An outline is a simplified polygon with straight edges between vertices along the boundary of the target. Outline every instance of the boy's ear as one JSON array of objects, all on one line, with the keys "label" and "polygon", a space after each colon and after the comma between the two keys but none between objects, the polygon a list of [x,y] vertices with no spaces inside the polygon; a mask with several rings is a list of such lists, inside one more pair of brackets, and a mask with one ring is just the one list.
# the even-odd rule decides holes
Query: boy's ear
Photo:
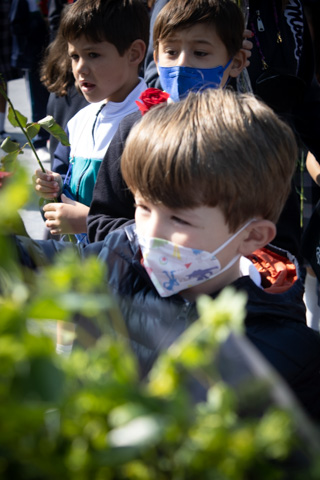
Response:
[{"label": "boy's ear", "polygon": [[246,55],[244,51],[243,50],[239,50],[234,56],[232,60],[231,67],[229,71],[229,76],[232,77],[237,77],[245,67],[246,61]]},{"label": "boy's ear", "polygon": [[129,59],[130,63],[138,66],[144,59],[146,51],[146,46],[145,42],[141,39],[137,39],[132,42],[128,51]]},{"label": "boy's ear", "polygon": [[254,220],[245,230],[246,235],[244,235],[239,247],[239,253],[245,256],[249,255],[256,250],[264,247],[275,238],[276,234],[276,227],[274,223],[269,220],[262,219],[260,220]]}]

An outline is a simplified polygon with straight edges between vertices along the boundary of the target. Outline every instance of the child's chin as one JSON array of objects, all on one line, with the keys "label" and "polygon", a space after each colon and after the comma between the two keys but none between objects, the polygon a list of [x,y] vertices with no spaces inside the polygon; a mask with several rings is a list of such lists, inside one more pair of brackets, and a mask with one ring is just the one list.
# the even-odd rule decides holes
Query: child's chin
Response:
[{"label": "child's chin", "polygon": [[83,88],[81,89],[82,93],[86,100],[90,103],[96,103],[101,101],[105,98],[101,98],[101,95],[98,95],[94,87],[92,88]]}]

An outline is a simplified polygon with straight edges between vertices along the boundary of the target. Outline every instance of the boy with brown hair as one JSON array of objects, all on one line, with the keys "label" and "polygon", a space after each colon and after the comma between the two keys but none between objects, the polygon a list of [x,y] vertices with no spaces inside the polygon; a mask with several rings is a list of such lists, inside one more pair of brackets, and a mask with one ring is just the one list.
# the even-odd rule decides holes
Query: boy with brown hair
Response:
[{"label": "boy with brown hair", "polygon": [[[79,251],[81,255],[96,254],[108,267],[108,285],[118,300],[132,345],[139,361],[141,377],[146,376],[160,352],[168,347],[198,316],[195,301],[200,294],[207,294],[214,297],[228,284],[247,295],[245,331],[248,338],[283,377],[311,416],[320,420],[320,336],[306,325],[302,283],[299,267],[292,255],[268,244],[276,234],[276,223],[287,197],[295,167],[297,148],[293,132],[272,110],[250,95],[237,95],[231,91],[208,89],[201,93],[190,93],[185,100],[150,110],[131,130],[123,153],[121,166],[124,179],[134,195],[136,204],[135,223],[110,233],[103,242],[88,245]],[[50,261],[63,246],[57,242],[35,242],[30,239],[16,237],[21,263],[35,267],[39,256]],[[31,253],[35,247],[37,253],[31,261]]]},{"label": "boy with brown hair", "polygon": [[[246,54],[242,48],[244,31],[244,22],[242,12],[232,0],[171,0],[159,13],[154,29],[154,55],[157,62],[163,89],[170,94],[171,100],[177,101],[191,90],[224,87],[230,77],[238,76],[246,64]],[[94,191],[87,222],[89,241],[103,240],[107,233],[120,226],[132,222],[134,215],[134,202],[123,181],[120,170],[120,159],[128,133],[135,122],[141,119],[140,111],[123,119],[103,160]]]},{"label": "boy with brown hair", "polygon": [[190,91],[202,90],[206,88],[213,88],[224,87],[230,78],[238,76],[244,67],[246,58],[242,46],[244,31],[244,22],[242,13],[236,4],[232,1],[216,1],[198,2],[192,0],[173,3],[169,2],[159,13],[155,22],[153,33],[154,37],[154,58],[163,90],[170,94],[170,98],[174,101],[178,101]]},{"label": "boy with brown hair", "polygon": [[[43,208],[46,225],[54,235],[68,233],[80,234],[86,232],[86,220],[98,171],[103,157],[122,118],[137,110],[136,100],[146,88],[144,80],[138,76],[144,59],[149,33],[149,15],[143,0],[78,0],[69,6],[61,20],[58,34],[66,43],[76,84],[86,99],[91,104],[81,110],[68,122],[67,127],[71,149],[59,145],[56,150],[51,172],[43,173],[40,169],[35,172],[34,181],[36,191],[42,198],[53,200],[61,196],[62,202],[47,203]],[[63,49],[62,56],[67,53]]]}]

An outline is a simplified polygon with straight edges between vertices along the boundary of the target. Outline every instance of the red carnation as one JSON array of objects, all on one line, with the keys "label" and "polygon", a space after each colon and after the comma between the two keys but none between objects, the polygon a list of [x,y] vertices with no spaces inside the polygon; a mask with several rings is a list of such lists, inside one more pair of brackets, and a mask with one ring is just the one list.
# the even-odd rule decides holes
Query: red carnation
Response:
[{"label": "red carnation", "polygon": [[142,93],[139,98],[142,102],[136,101],[137,106],[138,105],[139,109],[143,115],[151,108],[156,105],[167,102],[167,98],[168,99],[170,95],[167,93],[162,91],[162,90],[154,88],[149,88],[143,92]]}]

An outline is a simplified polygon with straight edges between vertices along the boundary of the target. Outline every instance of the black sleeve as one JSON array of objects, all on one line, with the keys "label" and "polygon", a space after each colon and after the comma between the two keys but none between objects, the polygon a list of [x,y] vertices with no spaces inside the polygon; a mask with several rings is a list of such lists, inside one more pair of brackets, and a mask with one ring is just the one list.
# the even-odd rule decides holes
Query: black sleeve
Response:
[{"label": "black sleeve", "polygon": [[56,240],[35,240],[26,236],[17,235],[11,237],[11,243],[15,246],[19,263],[24,266],[32,270],[36,270],[42,267],[53,264],[56,256],[65,251],[74,250],[79,256],[79,258],[86,258],[93,255],[98,257],[103,247],[103,242],[97,242],[93,244],[75,244],[71,242],[67,242]]},{"label": "black sleeve", "polygon": [[308,150],[310,150],[320,163],[320,85],[316,78],[315,69],[315,55],[310,32],[307,21],[304,16],[304,27],[303,46],[300,65],[298,74],[304,81],[306,86],[303,101],[293,110],[293,127],[296,133]]},{"label": "black sleeve", "polygon": [[101,164],[93,193],[93,196],[87,220],[87,227],[88,237],[90,242],[96,242],[104,239],[109,232],[118,228],[118,227],[132,223],[134,218],[134,199],[123,180],[120,168],[120,162],[126,139],[133,125],[142,118],[139,111],[125,117],[120,123],[119,127],[112,140]]},{"label": "black sleeve", "polygon": [[67,249],[79,250],[79,247],[71,242],[65,242],[54,240],[35,240],[29,237],[23,236],[12,236],[12,242],[15,246],[20,264],[32,270],[35,270],[41,267],[52,264],[56,255],[57,254]]},{"label": "black sleeve", "polygon": [[317,81],[315,75],[313,80],[306,92],[303,103],[294,112],[294,129],[308,150],[310,150],[316,158],[319,163],[320,161],[320,134],[319,136],[320,128],[320,85]]}]

